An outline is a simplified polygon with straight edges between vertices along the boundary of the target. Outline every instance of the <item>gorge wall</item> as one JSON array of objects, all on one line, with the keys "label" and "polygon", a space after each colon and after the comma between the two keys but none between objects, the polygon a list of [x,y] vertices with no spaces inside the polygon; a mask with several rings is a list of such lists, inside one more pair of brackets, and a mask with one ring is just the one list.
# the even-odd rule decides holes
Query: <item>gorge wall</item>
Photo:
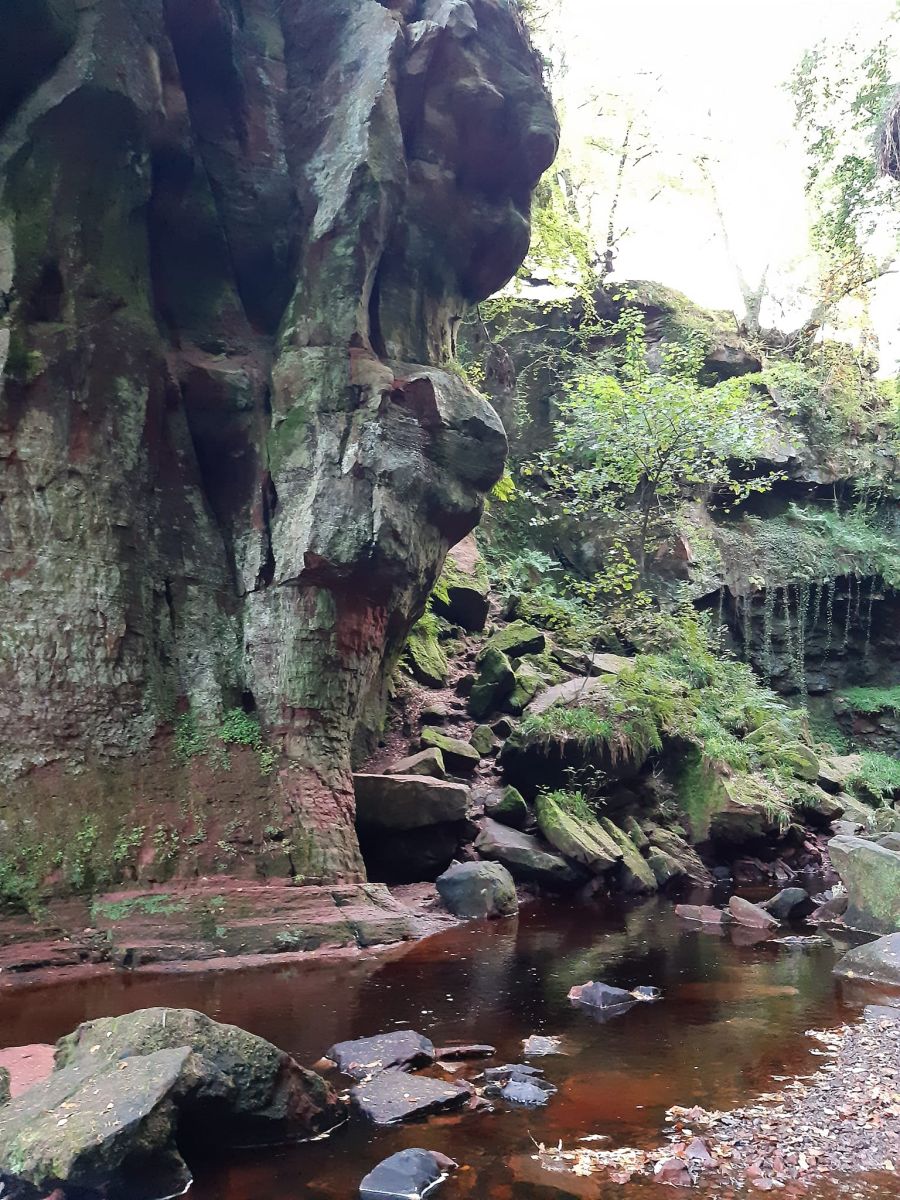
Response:
[{"label": "gorge wall", "polygon": [[[86,870],[136,871],[141,878],[219,869],[327,880],[361,875],[350,774],[353,750],[378,723],[391,670],[451,547],[479,521],[483,495],[502,473],[507,441],[496,413],[449,368],[461,315],[513,275],[528,248],[531,190],[556,153],[558,124],[515,5],[497,0],[12,0],[0,49],[0,811],[6,874],[28,854],[35,870],[84,884]],[[236,737],[219,726],[228,712],[247,716]]]}]

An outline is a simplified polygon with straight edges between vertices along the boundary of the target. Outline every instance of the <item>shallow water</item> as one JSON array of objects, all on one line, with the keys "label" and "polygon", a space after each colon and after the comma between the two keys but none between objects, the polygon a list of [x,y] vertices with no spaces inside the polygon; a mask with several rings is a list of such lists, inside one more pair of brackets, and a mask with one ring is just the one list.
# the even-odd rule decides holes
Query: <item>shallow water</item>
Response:
[{"label": "shallow water", "polygon": [[[780,1076],[812,1073],[820,1064],[804,1031],[837,1026],[857,1011],[843,1007],[831,975],[835,955],[831,948],[789,949],[693,929],[677,919],[669,902],[653,901],[631,907],[594,909],[560,903],[525,908],[517,920],[465,925],[384,958],[203,975],[117,976],[0,995],[0,1046],[53,1040],[83,1020],[156,1004],[193,1007],[264,1036],[311,1064],[335,1041],[410,1026],[438,1043],[489,1042],[497,1047],[497,1062],[522,1062],[522,1039],[533,1033],[562,1035],[565,1054],[536,1060],[560,1091],[543,1110],[463,1114],[379,1132],[355,1121],[325,1141],[294,1148],[221,1155],[214,1163],[196,1164],[195,1200],[353,1200],[361,1177],[384,1156],[409,1145],[437,1149],[458,1160],[462,1168],[440,1191],[441,1200],[564,1200],[569,1197],[609,1200],[665,1195],[657,1185],[618,1185],[543,1173],[532,1159],[534,1141],[569,1145],[590,1134],[606,1134],[614,1145],[658,1145],[665,1109],[673,1103],[723,1108],[746,1102]],[[602,1024],[566,1000],[569,987],[592,979],[628,988],[648,983],[661,989],[664,997]],[[830,1184],[815,1191],[816,1200],[858,1193]],[[476,1075],[480,1065],[466,1063],[456,1077]],[[730,1194],[719,1185],[707,1194],[723,1198]]]}]

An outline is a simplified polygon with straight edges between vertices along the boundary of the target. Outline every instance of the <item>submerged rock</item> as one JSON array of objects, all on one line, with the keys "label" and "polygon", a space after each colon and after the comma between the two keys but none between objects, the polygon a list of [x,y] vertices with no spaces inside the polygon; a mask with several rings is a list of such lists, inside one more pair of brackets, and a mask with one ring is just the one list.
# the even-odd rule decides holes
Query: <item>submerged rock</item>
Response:
[{"label": "submerged rock", "polygon": [[537,883],[552,889],[577,886],[585,877],[562,857],[552,853],[539,842],[535,837],[507,827],[487,818],[483,823],[474,847],[483,857],[500,862],[507,867],[514,878],[524,881]]},{"label": "submerged rock", "polygon": [[328,1129],[340,1120],[344,1107],[325,1081],[264,1040],[233,1026],[219,1024],[192,1010],[158,1008],[89,1022],[58,1042],[55,1072],[0,1109],[0,1173],[48,1191],[59,1185],[112,1196],[164,1195],[183,1190],[192,1180],[177,1147],[177,1141],[234,1146],[300,1139]]},{"label": "submerged rock", "polygon": [[351,1090],[351,1099],[359,1111],[376,1125],[382,1126],[419,1118],[464,1107],[471,1097],[471,1089],[467,1086],[439,1081],[426,1076],[415,1076],[398,1069],[383,1070]]},{"label": "submerged rock", "polygon": [[522,1080],[510,1080],[500,1091],[500,1097],[507,1102],[526,1107],[540,1107],[546,1105],[556,1089],[544,1081]]},{"label": "submerged rock", "polygon": [[601,983],[592,981],[585,984],[572,987],[568,994],[569,1000],[584,1006],[599,1009],[616,1009],[630,1006],[636,1002],[632,993],[626,990]]},{"label": "submerged rock", "polygon": [[421,1200],[447,1178],[457,1165],[452,1159],[433,1151],[415,1148],[410,1148],[394,1154],[376,1166],[360,1183],[360,1200]]},{"label": "submerged rock", "polygon": [[676,916],[689,921],[693,921],[704,925],[721,927],[730,920],[730,914],[721,909],[708,905],[677,904],[675,908]]},{"label": "submerged rock", "polygon": [[514,882],[508,870],[501,863],[493,862],[455,863],[436,880],[437,889],[445,906],[455,915],[462,918],[503,917],[515,915],[518,911],[518,902]]},{"label": "submerged rock", "polygon": [[562,1039],[558,1036],[551,1036],[531,1035],[523,1042],[523,1051],[526,1056],[538,1057],[562,1054]]},{"label": "submerged rock", "polygon": [[387,1069],[423,1067],[435,1060],[435,1049],[433,1043],[426,1037],[412,1030],[399,1030],[364,1038],[335,1043],[326,1053],[326,1057],[335,1063],[340,1071],[361,1081]]},{"label": "submerged rock", "polygon": [[872,933],[890,933],[900,930],[900,852],[859,837],[839,836],[832,839],[828,845],[832,862],[846,889],[848,900],[843,922],[850,927]]}]

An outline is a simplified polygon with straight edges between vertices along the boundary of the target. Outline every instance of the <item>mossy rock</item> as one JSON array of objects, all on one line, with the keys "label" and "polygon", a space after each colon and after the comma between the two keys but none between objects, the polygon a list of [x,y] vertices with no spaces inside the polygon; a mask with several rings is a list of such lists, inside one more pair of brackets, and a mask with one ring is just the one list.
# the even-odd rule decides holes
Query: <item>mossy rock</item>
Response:
[{"label": "mossy rock", "polygon": [[567,858],[586,867],[594,874],[603,874],[623,859],[623,851],[617,842],[601,825],[596,819],[587,819],[566,810],[561,803],[548,794],[539,794],[536,801],[536,812],[539,829],[547,841]]},{"label": "mossy rock", "polygon": [[447,659],[435,633],[420,624],[412,630],[407,643],[407,657],[413,675],[419,682],[431,687],[441,687],[446,684],[449,670]]},{"label": "mossy rock", "polygon": [[433,610],[452,623],[461,626],[469,632],[481,632],[485,627],[489,611],[488,595],[490,588],[487,568],[478,551],[474,536],[470,535],[450,551],[432,598]]},{"label": "mossy rock", "polygon": [[523,662],[515,673],[515,683],[512,691],[504,703],[505,710],[513,715],[521,715],[527,707],[544,686],[544,681],[542,675],[531,663]]},{"label": "mossy rock", "polygon": [[526,655],[543,653],[546,647],[546,636],[541,630],[522,621],[515,621],[494,633],[488,640],[487,649],[497,649],[511,658],[520,658]]},{"label": "mossy rock", "polygon": [[515,787],[507,786],[497,800],[489,801],[485,806],[486,814],[494,820],[515,829],[523,830],[529,822],[530,816],[530,811],[526,802],[519,791]]},{"label": "mossy rock", "polygon": [[470,743],[478,752],[483,757],[489,754],[494,747],[495,743],[494,733],[490,726],[486,725],[478,725],[475,729],[470,739]]},{"label": "mossy rock", "polygon": [[828,842],[833,866],[840,876],[848,892],[848,906],[843,922],[849,927],[871,933],[885,934],[900,931],[900,853],[862,838],[839,836]]},{"label": "mossy rock", "polygon": [[478,659],[478,673],[469,698],[469,709],[473,717],[479,720],[501,705],[513,690],[516,682],[516,677],[507,655],[497,648],[489,646]]},{"label": "mossy rock", "polygon": [[11,1095],[11,1081],[10,1072],[5,1068],[0,1067],[0,1106],[9,1102]]},{"label": "mossy rock", "polygon": [[628,894],[645,894],[655,892],[658,886],[654,872],[630,837],[610,820],[604,817],[600,819],[600,825],[621,852],[622,858],[619,870],[619,878],[622,890]]},{"label": "mossy rock", "polygon": [[423,729],[421,740],[423,750],[432,747],[440,751],[449,771],[456,774],[470,774],[475,770],[481,760],[481,754],[469,743],[452,737],[432,727]]}]

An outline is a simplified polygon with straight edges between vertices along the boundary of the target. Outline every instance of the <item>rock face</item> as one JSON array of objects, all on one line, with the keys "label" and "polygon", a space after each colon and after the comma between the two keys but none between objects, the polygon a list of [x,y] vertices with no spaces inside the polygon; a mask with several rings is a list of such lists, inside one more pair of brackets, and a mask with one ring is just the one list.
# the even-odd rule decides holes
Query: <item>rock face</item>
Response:
[{"label": "rock face", "polygon": [[[175,827],[180,844],[216,846],[219,836],[200,811],[222,782],[200,751],[233,708],[255,717],[273,754],[240,818],[255,849],[249,868],[329,880],[363,871],[354,831],[351,753],[377,722],[391,670],[451,547],[476,525],[484,495],[502,472],[506,441],[499,419],[447,366],[461,314],[512,276],[528,248],[530,193],[556,152],[557,123],[516,9],[504,0],[424,0],[414,7],[367,0],[247,0],[239,12],[224,0],[16,0],[6,7],[0,62],[0,462],[0,811],[15,845],[40,845],[34,813],[67,844],[103,805],[99,826],[114,842],[139,806],[151,825]],[[174,756],[168,736],[179,711],[197,728]],[[172,872],[192,870],[180,851],[168,854]],[[46,37],[33,37],[36,8]]]},{"label": "rock face", "polygon": [[900,852],[861,838],[840,835],[828,842],[832,862],[847,890],[848,904],[843,920],[848,926],[868,932],[886,934],[900,930]]},{"label": "rock face", "polygon": [[236,1027],[221,1025],[192,1010],[149,1009],[122,1017],[89,1022],[58,1043],[54,1073],[0,1110],[0,1174],[42,1190],[62,1184],[85,1195],[123,1196],[172,1194],[189,1186],[192,1177],[176,1145],[177,1140],[237,1145],[304,1137],[328,1128],[341,1118],[343,1107],[326,1083],[270,1044]]}]

